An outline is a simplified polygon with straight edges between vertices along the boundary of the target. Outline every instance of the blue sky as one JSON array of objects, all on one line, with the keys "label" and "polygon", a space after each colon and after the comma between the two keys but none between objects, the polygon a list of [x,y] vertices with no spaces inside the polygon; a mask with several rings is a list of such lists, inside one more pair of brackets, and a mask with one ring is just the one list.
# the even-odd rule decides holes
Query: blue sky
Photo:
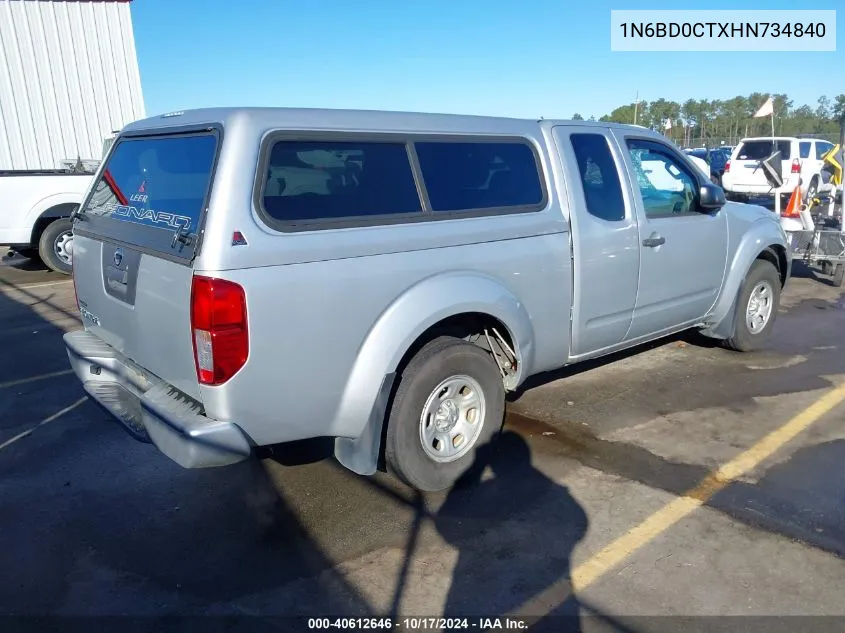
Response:
[{"label": "blue sky", "polygon": [[[131,7],[147,113],[151,115],[178,109],[220,105],[244,105],[382,109],[483,114],[524,117],[569,118],[574,112],[597,117],[624,103],[632,103],[638,90],[641,99],[725,98],[755,92],[787,92],[796,104],[815,104],[819,95],[845,92],[845,47],[841,28],[837,29],[837,52],[805,53],[664,53],[632,53],[610,52],[610,9],[800,9],[845,9],[841,0],[787,1],[702,0],[698,2],[601,0],[427,0],[240,0],[135,0]],[[822,75],[834,69],[833,80]]]}]

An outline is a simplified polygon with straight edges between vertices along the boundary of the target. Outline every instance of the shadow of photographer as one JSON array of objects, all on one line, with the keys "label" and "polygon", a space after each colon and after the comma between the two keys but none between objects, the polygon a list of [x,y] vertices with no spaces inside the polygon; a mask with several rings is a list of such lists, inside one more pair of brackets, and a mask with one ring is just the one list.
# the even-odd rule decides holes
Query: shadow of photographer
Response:
[{"label": "shadow of photographer", "polygon": [[[570,616],[570,624],[577,623],[578,605],[569,585],[572,551],[587,531],[588,516],[565,486],[555,482],[532,465],[530,448],[525,439],[512,431],[504,431],[495,444],[479,450],[475,463],[448,496],[434,519],[436,527],[441,536],[459,551],[444,610],[445,617],[484,617],[494,614],[508,614],[520,609],[553,586],[557,588],[550,604],[542,609],[544,614],[551,608],[556,616]],[[482,477],[489,466],[493,477]]]}]

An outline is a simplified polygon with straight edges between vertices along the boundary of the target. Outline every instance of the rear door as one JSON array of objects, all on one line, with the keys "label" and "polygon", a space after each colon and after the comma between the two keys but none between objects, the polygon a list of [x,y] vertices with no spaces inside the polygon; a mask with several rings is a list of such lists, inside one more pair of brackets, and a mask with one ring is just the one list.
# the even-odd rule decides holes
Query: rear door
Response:
[{"label": "rear door", "polygon": [[207,129],[198,132],[122,137],[116,141],[74,225],[74,277],[81,315],[86,328],[139,365],[192,397],[199,398],[190,325],[191,264],[198,246],[219,142],[219,132]]},{"label": "rear door", "polygon": [[771,139],[750,139],[740,143],[735,152],[735,157],[731,163],[732,182],[734,186],[753,186],[769,188],[769,184],[762,169],[758,168],[760,161],[770,157],[774,151],[781,151],[782,175],[785,183],[790,175],[792,155],[792,142],[787,139],[775,139],[774,144]]},{"label": "rear door", "polygon": [[624,184],[624,164],[616,146],[611,140],[608,130],[596,127],[556,126],[552,130],[567,177],[573,254],[573,299],[571,333],[572,357],[587,354],[621,343],[629,329],[636,300],[639,262],[637,221],[629,190]]}]

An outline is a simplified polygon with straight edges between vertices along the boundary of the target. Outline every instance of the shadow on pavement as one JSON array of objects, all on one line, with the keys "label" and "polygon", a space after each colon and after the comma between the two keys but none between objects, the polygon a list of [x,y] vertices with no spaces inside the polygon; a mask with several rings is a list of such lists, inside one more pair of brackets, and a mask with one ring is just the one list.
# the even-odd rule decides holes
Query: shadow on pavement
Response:
[{"label": "shadow on pavement", "polygon": [[785,461],[770,467],[759,481],[734,483],[711,499],[710,505],[724,511],[728,509],[745,523],[801,541],[845,558],[845,507],[842,502],[845,497],[845,471],[842,467],[845,456],[845,439],[837,439],[800,448]]},{"label": "shadow on pavement", "polygon": [[113,420],[89,401],[46,426],[38,424],[85,394],[73,375],[16,385],[10,381],[69,367],[61,337],[65,330],[36,313],[32,306],[44,302],[62,323],[75,314],[58,304],[4,281],[0,295],[0,341],[10,358],[20,358],[23,362],[7,363],[0,372],[0,530],[5,539],[0,558],[0,615],[212,615],[265,616],[238,603],[242,599],[266,607],[269,615],[367,615],[370,606],[332,569],[333,565],[301,525],[256,459],[229,468],[192,471],[179,468],[150,446],[133,441]]},{"label": "shadow on pavement", "polygon": [[793,264],[791,278],[807,279],[812,280],[826,286],[837,287],[833,280],[832,275],[823,273],[819,268],[809,265],[801,260],[793,260]]},{"label": "shadow on pavement", "polygon": [[[553,613],[557,626],[577,627],[578,604],[569,587],[572,550],[587,531],[588,517],[566,487],[551,480],[532,465],[530,446],[516,433],[505,431],[493,449],[482,450],[468,476],[448,494],[426,496],[395,494],[375,480],[345,474],[327,483],[367,493],[366,503],[390,514],[398,497],[412,518],[408,525],[368,543],[368,553],[400,543],[406,563],[392,587],[390,613],[378,613],[338,567],[341,560],[327,549],[301,516],[301,501],[275,483],[260,458],[221,469],[183,470],[149,445],[136,442],[90,401],[43,427],[37,423],[84,395],[74,376],[28,383],[25,388],[0,389],[0,444],[27,428],[33,433],[0,449],[0,532],[4,536],[0,569],[12,571],[0,578],[0,615],[61,616],[141,616],[153,625],[160,616],[235,616],[238,630],[250,630],[283,616],[334,616],[399,615],[409,584],[411,564],[438,556],[437,548],[422,550],[424,531],[447,542],[457,553],[457,566],[434,578],[446,595],[446,615],[498,616],[520,608],[530,615],[537,598],[537,613]],[[11,355],[28,357],[27,376],[38,368],[67,369],[67,361],[61,339],[63,330],[37,314],[28,304],[39,297],[24,291],[14,296],[0,292],[0,341]],[[300,469],[326,458],[328,442],[319,440],[273,448],[272,460]],[[314,497],[328,493],[318,484],[305,481],[295,494]],[[350,522],[363,530],[373,517],[361,510]],[[21,377],[20,368],[7,367],[0,375],[0,383]],[[330,503],[321,508],[324,523],[338,520]],[[76,315],[57,304],[52,306],[63,321]],[[22,335],[27,332],[43,332],[40,345]],[[424,615],[436,615],[442,604],[435,601]],[[493,477],[481,477],[488,467]]]},{"label": "shadow on pavement", "polygon": [[[554,585],[569,585],[570,563],[573,549],[586,533],[589,518],[565,486],[556,483],[532,466],[530,449],[525,439],[512,431],[505,431],[494,445],[481,450],[475,464],[458,487],[452,490],[434,518],[435,525],[441,536],[458,550],[458,558],[445,606],[444,616],[478,616],[511,613]],[[551,602],[560,605],[553,611],[556,616],[578,616],[577,601],[568,588],[555,595]],[[482,481],[480,476],[488,465],[494,476]]]}]

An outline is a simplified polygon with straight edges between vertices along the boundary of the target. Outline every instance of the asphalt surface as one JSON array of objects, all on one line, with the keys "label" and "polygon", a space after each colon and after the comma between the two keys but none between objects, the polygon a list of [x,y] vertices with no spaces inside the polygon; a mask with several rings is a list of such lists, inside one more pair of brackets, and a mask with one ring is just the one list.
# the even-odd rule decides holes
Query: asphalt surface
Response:
[{"label": "asphalt surface", "polygon": [[[504,438],[480,481],[444,494],[417,496],[385,474],[363,479],[346,471],[329,458],[330,445],[314,441],[276,448],[264,458],[224,469],[183,470],[148,445],[138,443],[88,400],[69,370],[60,336],[79,325],[71,282],[22,260],[0,264],[0,345],[6,351],[0,381],[0,615],[244,615],[227,630],[299,630],[273,616],[468,614],[493,617],[515,612],[539,617],[546,630],[673,630],[726,621],[713,619],[679,620],[681,616],[845,615],[841,592],[845,575],[845,474],[845,404],[834,407],[787,444],[708,496],[691,512],[669,522],[664,511],[721,465],[751,449],[845,381],[845,299],[829,280],[799,266],[785,296],[769,348],[754,354],[731,353],[691,333],[603,360],[532,379],[524,391],[511,397]],[[609,543],[624,542],[620,562],[584,580]],[[647,533],[635,528],[652,517],[660,527]],[[743,620],[746,631],[756,622],[772,631],[772,621]],[[830,620],[806,620],[799,629]]]}]

